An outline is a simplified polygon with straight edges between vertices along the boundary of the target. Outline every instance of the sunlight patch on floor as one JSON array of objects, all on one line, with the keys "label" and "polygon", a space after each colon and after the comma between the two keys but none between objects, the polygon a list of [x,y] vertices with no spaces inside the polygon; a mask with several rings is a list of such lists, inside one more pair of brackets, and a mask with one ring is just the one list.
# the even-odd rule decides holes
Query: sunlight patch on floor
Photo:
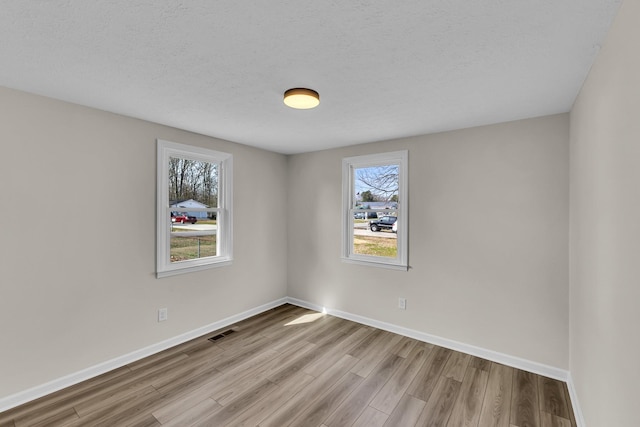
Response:
[{"label": "sunlight patch on floor", "polygon": [[324,316],[324,314],[322,313],[315,313],[311,314],[307,314],[300,317],[284,325],[287,326],[299,324],[310,323]]}]

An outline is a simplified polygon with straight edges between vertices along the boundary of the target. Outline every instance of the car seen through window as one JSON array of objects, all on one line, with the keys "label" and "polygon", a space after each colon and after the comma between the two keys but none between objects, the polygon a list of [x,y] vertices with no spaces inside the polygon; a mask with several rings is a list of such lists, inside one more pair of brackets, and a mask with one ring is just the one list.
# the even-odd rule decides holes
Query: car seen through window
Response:
[{"label": "car seen through window", "polygon": [[375,232],[383,230],[392,230],[393,225],[398,221],[396,216],[385,215],[376,220],[371,220],[369,223],[371,232]]}]

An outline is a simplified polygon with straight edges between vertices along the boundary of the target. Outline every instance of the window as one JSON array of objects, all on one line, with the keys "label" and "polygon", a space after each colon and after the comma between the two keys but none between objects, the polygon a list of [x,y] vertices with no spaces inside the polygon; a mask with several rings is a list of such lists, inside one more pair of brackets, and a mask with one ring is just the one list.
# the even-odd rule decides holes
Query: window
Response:
[{"label": "window", "polygon": [[344,261],[349,262],[406,270],[408,266],[407,234],[408,224],[407,183],[408,151],[393,152],[353,157],[343,159],[343,240],[342,257]]},{"label": "window", "polygon": [[157,278],[229,264],[232,260],[232,156],[226,153],[164,141],[158,139],[157,192]]}]

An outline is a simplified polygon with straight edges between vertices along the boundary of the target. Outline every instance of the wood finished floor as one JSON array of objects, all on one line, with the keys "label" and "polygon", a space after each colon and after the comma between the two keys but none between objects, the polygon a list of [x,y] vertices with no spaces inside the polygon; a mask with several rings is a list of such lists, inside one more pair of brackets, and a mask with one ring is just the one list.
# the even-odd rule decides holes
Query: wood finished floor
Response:
[{"label": "wood finished floor", "polygon": [[[0,414],[0,426],[276,426],[334,427],[339,426],[377,427],[430,426],[576,427],[566,385],[561,382],[402,336],[290,305],[284,305],[238,323],[234,326],[191,341]],[[223,337],[213,342],[207,339],[221,333]]]}]

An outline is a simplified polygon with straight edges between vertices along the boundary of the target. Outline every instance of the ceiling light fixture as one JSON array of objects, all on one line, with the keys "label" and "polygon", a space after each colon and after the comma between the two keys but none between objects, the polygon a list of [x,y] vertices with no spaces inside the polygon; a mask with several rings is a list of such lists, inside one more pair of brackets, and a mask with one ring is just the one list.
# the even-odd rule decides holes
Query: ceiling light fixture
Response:
[{"label": "ceiling light fixture", "polygon": [[284,94],[284,103],[288,106],[292,108],[299,109],[310,109],[315,107],[319,105],[319,96],[318,92],[310,89],[302,88],[293,88],[288,90]]}]

